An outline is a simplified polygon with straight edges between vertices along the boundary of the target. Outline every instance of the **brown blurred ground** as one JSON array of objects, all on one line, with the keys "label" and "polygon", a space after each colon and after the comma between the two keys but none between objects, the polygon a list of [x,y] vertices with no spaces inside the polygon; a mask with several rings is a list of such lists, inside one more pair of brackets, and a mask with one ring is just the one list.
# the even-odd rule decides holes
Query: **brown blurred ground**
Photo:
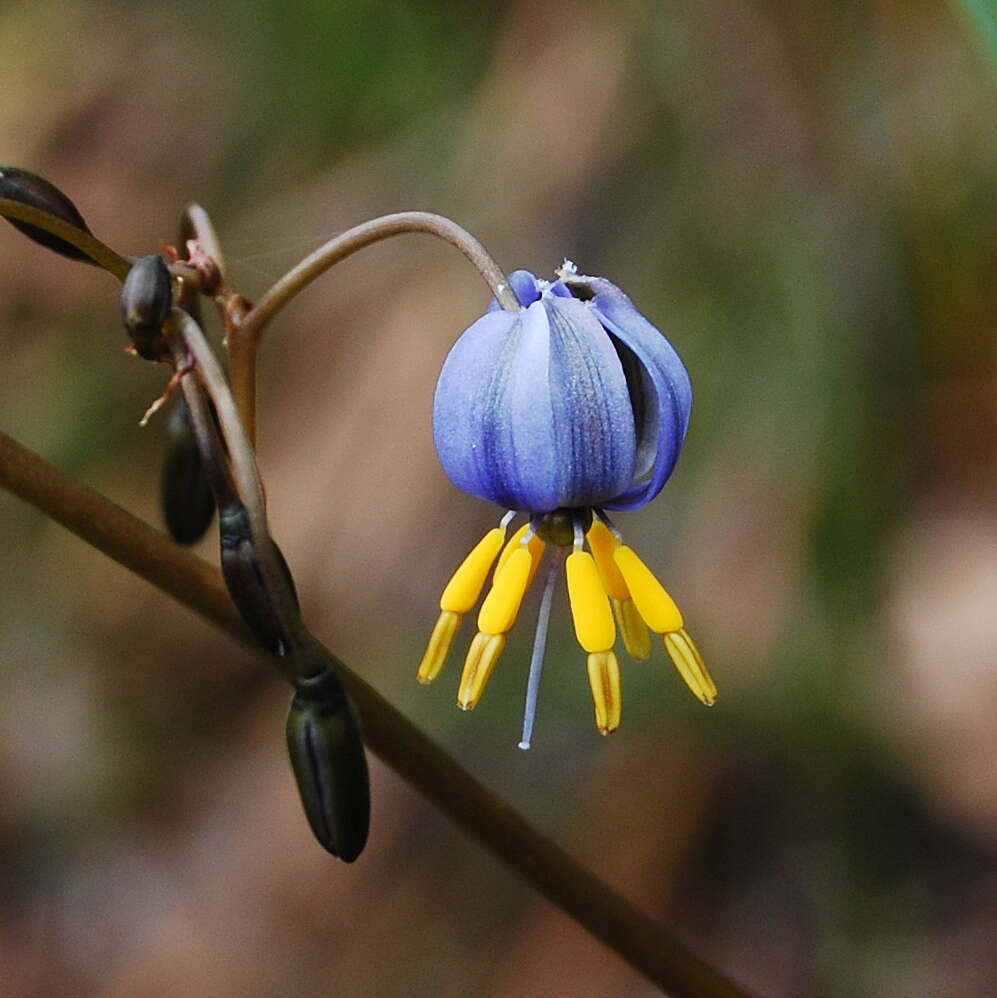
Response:
[{"label": "brown blurred ground", "polygon": [[[264,348],[260,454],[274,524],[317,634],[515,805],[723,970],[765,995],[986,996],[997,986],[997,613],[997,423],[995,419],[995,85],[985,51],[955,7],[934,3],[512,3],[488,5],[226,2],[214,6],[33,1],[0,7],[0,161],[37,169],[71,194],[96,232],[124,253],[153,253],[191,199],[215,216],[239,287],[251,297],[325,237],[376,213],[417,207],[455,216],[506,265],[550,274],[565,256],[620,283],[684,354],[698,395],[686,453],[662,497],[620,525],[675,592],[722,688],[712,712],[691,701],[662,658],[627,670],[624,727],[609,741],[594,733],[582,666],[560,608],[551,643],[535,750],[515,750],[532,612],[528,611],[481,708],[466,716],[453,707],[455,668],[427,692],[413,678],[441,584],[495,511],[455,491],[435,462],[429,421],[433,383],[450,343],[482,310],[488,293],[458,255],[419,236],[371,249],[327,276],[275,323]],[[298,809],[281,739],[288,691],[205,625],[9,497],[0,496],[4,569],[0,590],[0,970],[5,995],[646,995],[649,986],[462,836],[378,764],[372,842],[354,868],[331,861],[312,841]],[[0,428],[155,523],[163,428],[135,425],[165,374],[122,355],[114,284],[102,274],[48,256],[7,229],[0,231]]]}]

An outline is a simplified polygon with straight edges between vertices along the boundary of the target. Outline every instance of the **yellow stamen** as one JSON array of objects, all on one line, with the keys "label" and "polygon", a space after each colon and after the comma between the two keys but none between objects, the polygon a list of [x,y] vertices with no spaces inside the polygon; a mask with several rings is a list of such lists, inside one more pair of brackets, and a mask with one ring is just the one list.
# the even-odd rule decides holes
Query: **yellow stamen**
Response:
[{"label": "yellow stamen", "polygon": [[625,646],[629,655],[636,661],[641,662],[650,657],[651,651],[651,642],[649,630],[632,599],[628,598],[622,601],[616,599],[612,599],[614,614]]},{"label": "yellow stamen", "polygon": [[616,730],[620,724],[622,703],[620,671],[617,658],[613,650],[589,654],[587,664],[588,674],[595,710],[596,726],[603,735],[609,734]]},{"label": "yellow stamen", "polygon": [[444,610],[440,615],[434,628],[418,671],[417,677],[420,683],[427,684],[436,679],[452,649],[461,620],[461,614]]},{"label": "yellow stamen", "polygon": [[476,603],[486,580],[489,570],[499,553],[505,538],[505,529],[498,527],[487,532],[467,556],[454,574],[441,596],[440,605],[442,610],[463,614],[468,612]]},{"label": "yellow stamen", "polygon": [[519,547],[523,538],[530,529],[531,524],[527,522],[517,529],[502,550],[495,568],[495,574],[501,571],[512,552]]},{"label": "yellow stamen", "polygon": [[674,601],[658,580],[633,550],[629,546],[622,545],[614,551],[614,559],[621,572],[639,613],[650,628],[657,633],[667,634],[681,630],[684,622],[680,611]]},{"label": "yellow stamen", "polygon": [[[526,523],[517,530],[502,550],[495,568],[495,577],[501,572],[513,552],[522,546],[523,539],[531,527],[531,523]],[[531,555],[532,561],[531,572],[527,585],[528,589],[535,575],[546,547],[545,543],[535,532],[525,546]]]},{"label": "yellow stamen", "polygon": [[665,646],[674,664],[690,690],[707,706],[713,706],[717,696],[717,688],[707,669],[695,644],[684,629],[664,635]]},{"label": "yellow stamen", "polygon": [[496,663],[505,647],[506,639],[505,634],[491,634],[478,632],[472,641],[465,663],[458,690],[457,703],[462,710],[471,710],[477,705],[490,678]]},{"label": "yellow stamen", "polygon": [[616,631],[609,600],[603,588],[595,561],[589,553],[577,550],[567,557],[566,568],[569,598],[577,640],[586,651],[592,653],[610,651],[615,641]]},{"label": "yellow stamen", "polygon": [[515,620],[532,574],[533,561],[527,548],[520,547],[511,554],[501,572],[496,574],[491,589],[484,601],[478,615],[478,627],[480,631],[490,635],[504,634],[510,630]]},{"label": "yellow stamen", "polygon": [[597,564],[604,588],[611,598],[622,603],[630,598],[630,592],[619,569],[614,560],[614,553],[619,544],[618,540],[604,523],[595,518],[587,535],[590,548]]}]

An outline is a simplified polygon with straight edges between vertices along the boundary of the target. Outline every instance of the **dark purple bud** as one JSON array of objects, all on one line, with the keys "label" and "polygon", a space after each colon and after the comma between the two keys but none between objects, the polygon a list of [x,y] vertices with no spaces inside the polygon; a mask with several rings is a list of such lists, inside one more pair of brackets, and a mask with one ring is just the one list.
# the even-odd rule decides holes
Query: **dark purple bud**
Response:
[{"label": "dark purple bud", "polygon": [[[288,749],[303,808],[315,837],[327,851],[346,862],[353,862],[363,850],[368,837],[370,814],[369,775],[358,713],[332,670],[323,664],[322,670],[312,677],[298,680],[286,727]],[[311,672],[315,665],[299,663],[299,671]]]},{"label": "dark purple bud", "polygon": [[147,360],[160,361],[167,360],[171,354],[161,329],[173,305],[171,274],[165,262],[157,253],[140,259],[133,265],[124,282],[120,297],[122,320],[138,354]]},{"label": "dark purple bud", "polygon": [[187,546],[195,544],[203,537],[211,522],[215,509],[215,504],[193,434],[188,430],[186,435],[175,440],[169,445],[164,462],[161,484],[161,499],[165,522],[171,536],[180,544]]},{"label": "dark purple bud", "polygon": [[[0,196],[40,209],[89,234],[89,229],[76,207],[65,194],[48,181],[29,171],[15,167],[0,167]],[[33,241],[68,258],[93,263],[89,257],[71,244],[35,225],[19,220],[8,218],[8,222]]]},{"label": "dark purple bud", "polygon": [[298,599],[292,576],[282,553],[276,543],[270,541],[280,577],[275,583],[283,587],[290,601],[289,607],[266,577],[255,546],[246,509],[239,503],[232,503],[220,511],[219,524],[221,547],[220,563],[227,587],[235,605],[258,641],[272,654],[283,655],[290,651],[292,638],[297,628],[297,621],[288,619],[289,613],[297,613]]}]

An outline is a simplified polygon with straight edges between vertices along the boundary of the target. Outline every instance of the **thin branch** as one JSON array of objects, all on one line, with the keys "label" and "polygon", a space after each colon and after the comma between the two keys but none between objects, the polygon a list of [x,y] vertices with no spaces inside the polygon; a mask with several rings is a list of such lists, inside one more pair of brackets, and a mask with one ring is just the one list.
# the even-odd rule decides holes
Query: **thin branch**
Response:
[{"label": "thin branch", "polygon": [[194,359],[197,372],[215,408],[228,451],[240,499],[246,507],[256,536],[266,536],[265,498],[252,446],[243,426],[227,381],[199,326],[189,314],[174,307],[167,322],[167,330],[173,327],[183,340]]},{"label": "thin branch", "polygon": [[[299,612],[297,601],[277,560],[275,547],[270,536],[262,490],[253,453],[237,415],[231,393],[197,323],[183,311],[174,308],[171,321],[167,324],[168,340],[176,371],[181,371],[188,360],[188,351],[197,358],[195,370],[182,377],[181,384],[191,423],[201,456],[202,465],[211,488],[220,517],[224,515],[228,499],[237,496],[249,519],[257,563],[263,573],[286,637],[291,645],[283,651],[285,655],[317,641],[308,631]],[[224,448],[203,393],[212,399],[221,426]],[[293,656],[296,671],[306,660]]]},{"label": "thin branch", "polygon": [[[514,869],[546,897],[661,988],[678,998],[747,998],[748,994],[694,955],[656,923],[530,825],[503,800],[469,774],[360,677],[339,662],[342,679],[362,714],[368,744],[380,757],[466,831]],[[0,432],[0,483],[94,546],[200,614],[262,656],[231,603],[217,569],[172,543],[168,538],[96,492],[66,476],[9,437]],[[270,664],[287,675],[288,660],[266,655]]]},{"label": "thin branch", "polygon": [[[27,501],[129,570],[151,582],[166,593],[220,625],[245,644],[252,644],[253,639],[233,606],[216,568],[173,543],[167,536],[153,529],[103,496],[70,478],[0,431],[0,485]],[[274,658],[272,663],[281,668],[281,660]]]}]

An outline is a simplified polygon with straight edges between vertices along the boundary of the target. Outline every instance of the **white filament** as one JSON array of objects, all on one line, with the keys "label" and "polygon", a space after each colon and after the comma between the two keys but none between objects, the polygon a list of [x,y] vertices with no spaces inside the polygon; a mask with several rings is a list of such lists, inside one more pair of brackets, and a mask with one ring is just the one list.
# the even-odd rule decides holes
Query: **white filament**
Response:
[{"label": "white filament", "polygon": [[559,547],[552,557],[543,592],[537,622],[531,658],[524,715],[522,738],[517,747],[525,751],[530,749],[539,691],[555,585],[564,556],[564,549]]}]

